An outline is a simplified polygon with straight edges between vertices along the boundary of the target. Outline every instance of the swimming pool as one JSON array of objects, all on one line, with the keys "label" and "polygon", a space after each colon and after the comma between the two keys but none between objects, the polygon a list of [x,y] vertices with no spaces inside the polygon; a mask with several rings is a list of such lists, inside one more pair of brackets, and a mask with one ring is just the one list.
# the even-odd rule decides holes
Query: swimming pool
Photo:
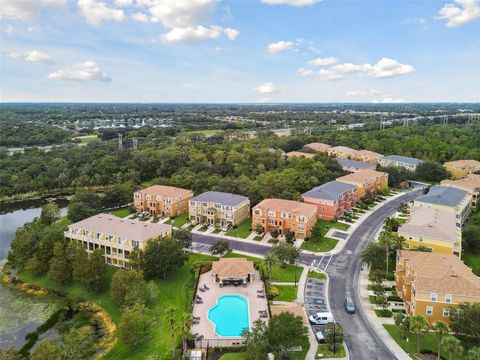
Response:
[{"label": "swimming pool", "polygon": [[217,298],[217,304],[209,310],[208,315],[209,320],[213,322],[215,326],[215,332],[221,336],[229,336],[233,337],[241,335],[244,329],[249,329],[249,309],[248,300],[244,297],[240,295],[225,295]]}]

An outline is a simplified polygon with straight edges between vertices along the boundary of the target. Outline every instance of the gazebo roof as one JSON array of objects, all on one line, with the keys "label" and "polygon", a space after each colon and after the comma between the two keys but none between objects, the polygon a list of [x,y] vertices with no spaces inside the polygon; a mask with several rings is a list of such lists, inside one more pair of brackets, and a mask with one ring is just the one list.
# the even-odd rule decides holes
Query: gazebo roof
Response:
[{"label": "gazebo roof", "polygon": [[216,275],[221,278],[246,278],[250,274],[252,274],[255,270],[254,266],[252,262],[244,258],[222,258],[218,261],[212,263],[212,273]]}]

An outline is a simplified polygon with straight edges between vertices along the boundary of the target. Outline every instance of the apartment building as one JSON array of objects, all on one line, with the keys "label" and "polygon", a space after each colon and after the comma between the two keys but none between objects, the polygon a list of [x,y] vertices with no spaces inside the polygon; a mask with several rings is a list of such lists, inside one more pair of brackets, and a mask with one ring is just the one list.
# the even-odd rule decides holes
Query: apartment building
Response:
[{"label": "apartment building", "polygon": [[455,160],[457,161],[452,161],[444,163],[445,169],[451,173],[454,179],[460,179],[466,177],[471,174],[475,173],[480,172],[480,162],[475,160]]},{"label": "apartment building", "polygon": [[460,228],[463,225],[471,210],[472,200],[471,196],[465,191],[449,186],[431,186],[427,194],[421,195],[414,200],[414,206],[432,208],[436,208],[454,213],[456,218],[456,226]]},{"label": "apartment building", "polygon": [[336,159],[344,171],[353,172],[358,172],[366,169],[370,169],[375,170],[376,166],[375,164],[371,163],[363,162],[355,160],[336,158]]},{"label": "apartment building", "polygon": [[357,197],[357,189],[356,185],[344,183],[337,181],[333,181],[314,188],[306,193],[302,194],[302,198],[305,203],[315,205],[317,212],[317,216],[323,219],[328,220],[338,219],[340,217],[347,211],[356,205]]},{"label": "apartment building", "polygon": [[415,171],[417,166],[424,161],[415,158],[396,155],[388,155],[390,156],[386,156],[379,159],[379,164],[383,167],[402,167],[410,171]]},{"label": "apartment building", "polygon": [[342,177],[337,178],[336,180],[343,183],[350,184],[357,186],[357,199],[361,200],[367,191],[374,192],[388,187],[388,173],[378,171],[369,169],[366,169],[361,171],[346,175]]},{"label": "apartment building", "polygon": [[72,224],[68,226],[68,230],[64,232],[65,239],[80,241],[88,252],[92,252],[97,249],[101,249],[104,254],[106,263],[114,266],[128,268],[129,258],[132,251],[137,245],[140,249],[144,249],[148,240],[154,238],[161,236],[163,237],[172,235],[172,226],[160,223],[141,222],[143,221],[120,218],[110,214],[99,214]]},{"label": "apartment building", "polygon": [[314,158],[315,154],[311,153],[307,153],[298,151],[292,151],[284,154],[284,156],[288,158],[297,157]]},{"label": "apartment building", "polygon": [[269,232],[272,228],[277,228],[282,235],[288,230],[294,233],[296,238],[302,238],[309,237],[312,229],[315,225],[317,220],[317,207],[313,205],[291,200],[275,199],[265,199],[253,208],[252,213],[252,228],[255,229],[260,225],[265,233]]},{"label": "apartment building", "polygon": [[192,198],[189,202],[189,217],[193,224],[208,223],[206,224],[213,225],[218,224],[223,228],[227,228],[231,226],[240,224],[249,217],[250,209],[250,201],[247,197],[235,194],[213,191],[209,191]]},{"label": "apartment building", "polygon": [[348,147],[342,146],[334,146],[336,147],[331,147],[327,149],[327,152],[329,156],[340,158],[349,159],[355,159],[356,157],[357,150],[352,149]]},{"label": "apartment building", "polygon": [[449,323],[450,308],[455,307],[462,303],[480,303],[480,278],[474,275],[470,269],[455,255],[447,254],[399,250],[397,253],[395,279],[397,292],[404,302],[407,314],[412,315],[420,314],[426,317],[430,325],[439,320]]},{"label": "apartment building", "polygon": [[305,145],[305,147],[318,152],[326,153],[331,146],[327,144],[321,143],[315,142],[317,143],[310,143]]},{"label": "apartment building", "polygon": [[441,181],[441,186],[451,186],[456,188],[467,192],[472,198],[472,206],[477,206],[480,196],[480,175],[472,174],[467,177],[457,180],[445,180]]},{"label": "apartment building", "polygon": [[158,185],[154,185],[144,189],[134,192],[134,206],[137,212],[148,212],[152,215],[166,217],[174,217],[188,211],[188,203],[193,195],[192,191],[180,188],[170,186]]},{"label": "apartment building", "polygon": [[358,161],[375,164],[378,164],[380,160],[383,156],[382,154],[372,151],[368,150],[360,150],[355,153],[355,155],[354,159]]},{"label": "apartment building", "polygon": [[413,206],[410,211],[410,218],[398,228],[398,234],[402,236],[406,239],[406,245],[407,249],[414,249],[420,246],[425,247],[436,253],[453,254],[459,257],[461,256],[462,243],[461,242],[462,236],[460,228],[456,226],[456,218],[454,213],[443,209]]}]

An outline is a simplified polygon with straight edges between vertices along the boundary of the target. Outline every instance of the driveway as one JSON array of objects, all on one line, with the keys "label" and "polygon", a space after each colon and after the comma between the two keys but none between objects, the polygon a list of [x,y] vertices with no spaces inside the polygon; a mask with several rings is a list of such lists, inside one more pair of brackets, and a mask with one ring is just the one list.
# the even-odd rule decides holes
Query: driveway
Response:
[{"label": "driveway", "polygon": [[[311,278],[307,278],[304,297],[305,302],[304,302],[306,311],[308,316],[310,316],[319,312],[329,312],[326,296],[326,282],[323,280],[315,279]],[[314,333],[318,331],[323,331],[325,327],[324,325],[311,325]]]}]

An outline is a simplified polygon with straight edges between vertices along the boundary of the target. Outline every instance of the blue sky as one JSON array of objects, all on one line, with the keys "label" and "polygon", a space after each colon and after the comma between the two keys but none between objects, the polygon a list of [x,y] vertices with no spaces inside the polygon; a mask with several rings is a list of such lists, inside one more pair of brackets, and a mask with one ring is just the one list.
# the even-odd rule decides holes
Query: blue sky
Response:
[{"label": "blue sky", "polygon": [[0,7],[1,21],[1,101],[110,102],[339,102],[480,101],[480,0],[405,1],[261,0],[218,1],[212,0],[7,0],[2,0]]}]

